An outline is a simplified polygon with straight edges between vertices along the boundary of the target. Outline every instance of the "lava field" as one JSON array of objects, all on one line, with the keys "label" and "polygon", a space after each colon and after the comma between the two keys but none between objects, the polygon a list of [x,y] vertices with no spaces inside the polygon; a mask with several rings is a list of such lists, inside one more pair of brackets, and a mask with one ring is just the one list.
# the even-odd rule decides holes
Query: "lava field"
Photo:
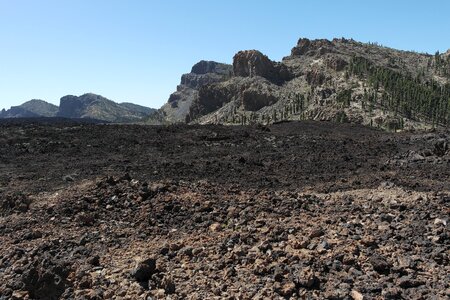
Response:
[{"label": "lava field", "polygon": [[266,126],[158,126],[85,124],[60,121],[54,124],[29,122],[0,123],[0,299],[355,299],[448,299],[450,295],[449,237],[448,226],[450,211],[450,131],[388,133],[357,125],[322,122],[289,122]]}]

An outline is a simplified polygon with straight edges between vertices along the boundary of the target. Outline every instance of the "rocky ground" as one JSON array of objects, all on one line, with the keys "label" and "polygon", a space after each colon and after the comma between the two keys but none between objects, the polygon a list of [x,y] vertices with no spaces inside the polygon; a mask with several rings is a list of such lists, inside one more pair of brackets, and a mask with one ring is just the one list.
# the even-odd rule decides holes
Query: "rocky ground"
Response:
[{"label": "rocky ground", "polygon": [[406,133],[391,134],[347,124],[303,122],[278,124],[268,127],[180,126],[159,127],[122,125],[12,123],[0,125],[0,299],[348,299],[448,299],[450,295],[448,222],[450,210],[450,132]]}]

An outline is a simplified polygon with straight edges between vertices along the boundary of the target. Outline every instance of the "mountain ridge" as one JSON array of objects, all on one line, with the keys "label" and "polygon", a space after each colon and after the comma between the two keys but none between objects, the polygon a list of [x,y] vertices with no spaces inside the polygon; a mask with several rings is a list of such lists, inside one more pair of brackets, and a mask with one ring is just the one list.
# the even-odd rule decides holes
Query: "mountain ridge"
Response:
[{"label": "mountain ridge", "polygon": [[7,110],[3,109],[0,113],[0,118],[53,118],[86,119],[98,120],[101,121],[122,123],[139,122],[144,118],[153,113],[154,109],[128,102],[118,103],[96,94],[92,93],[87,93],[80,96],[67,95],[61,98],[59,107],[42,100],[34,100],[28,101],[19,106],[14,106]]},{"label": "mountain ridge", "polygon": [[58,106],[54,105],[43,100],[37,99],[32,99],[18,106],[12,106],[9,110],[3,109],[0,112],[0,118],[8,118],[29,117],[55,117],[58,110]]},{"label": "mountain ridge", "polygon": [[438,52],[434,55],[394,49],[376,44],[358,42],[352,39],[343,38],[330,40],[324,39],[310,40],[301,37],[288,55],[279,62],[273,61],[258,50],[240,51],[233,57],[232,74],[223,80],[197,85],[187,113],[184,107],[187,123],[206,124],[266,124],[286,120],[315,120],[357,123],[389,130],[428,128],[438,126],[448,126],[450,118],[450,50],[442,54]]}]

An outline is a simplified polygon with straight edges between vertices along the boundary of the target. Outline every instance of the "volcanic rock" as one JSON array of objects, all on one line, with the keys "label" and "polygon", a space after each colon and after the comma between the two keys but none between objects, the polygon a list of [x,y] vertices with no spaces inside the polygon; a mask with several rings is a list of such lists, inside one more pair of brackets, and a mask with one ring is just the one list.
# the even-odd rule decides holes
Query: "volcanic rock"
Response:
[{"label": "volcanic rock", "polygon": [[149,280],[155,272],[156,270],[156,261],[154,258],[150,258],[143,261],[138,262],[131,272],[131,276],[136,280],[139,282],[145,282]]}]

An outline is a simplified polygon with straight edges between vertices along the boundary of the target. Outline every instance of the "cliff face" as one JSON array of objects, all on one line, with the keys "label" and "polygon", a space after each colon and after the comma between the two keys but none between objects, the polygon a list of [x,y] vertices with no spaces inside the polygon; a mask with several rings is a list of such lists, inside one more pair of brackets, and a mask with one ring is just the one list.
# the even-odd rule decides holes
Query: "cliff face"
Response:
[{"label": "cliff face", "polygon": [[241,51],[236,54],[233,59],[233,67],[234,75],[240,77],[254,77],[259,76],[265,78],[275,84],[280,85],[289,80],[293,78],[293,75],[288,67],[284,64],[271,61],[267,56],[256,50],[252,50],[248,51]]},{"label": "cliff face", "polygon": [[225,81],[232,77],[233,70],[231,65],[224,64],[212,61],[200,61],[192,67],[191,72],[182,75],[180,85],[177,86],[177,90],[169,96],[167,103],[163,106],[149,118],[147,122],[151,124],[172,123],[185,123],[193,102],[198,96],[199,91],[202,87],[216,83]]},{"label": "cliff face", "polygon": [[450,105],[447,101],[450,97],[450,57],[448,53],[432,55],[397,50],[374,44],[366,44],[347,39],[321,40],[300,39],[289,55],[280,62],[271,61],[268,57],[256,50],[240,51],[233,58],[233,76],[218,82],[202,84],[193,97],[189,110],[188,121],[201,124],[210,123],[236,124],[269,123],[285,120],[303,120],[308,119],[359,123],[391,130],[407,128],[421,128],[433,126],[447,126],[450,122]]}]

